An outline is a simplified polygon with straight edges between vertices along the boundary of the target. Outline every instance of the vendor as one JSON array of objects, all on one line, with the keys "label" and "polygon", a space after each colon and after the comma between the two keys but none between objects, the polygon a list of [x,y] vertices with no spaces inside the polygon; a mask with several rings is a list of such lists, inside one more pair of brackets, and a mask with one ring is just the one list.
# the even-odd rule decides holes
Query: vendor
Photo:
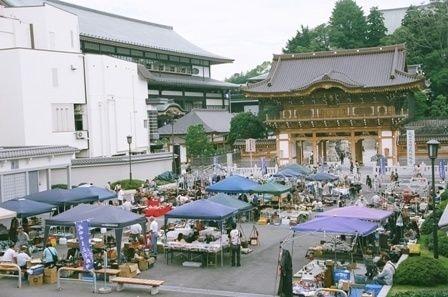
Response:
[{"label": "vendor", "polygon": [[142,233],[142,228],[141,224],[137,223],[130,226],[130,239],[132,239],[134,241],[138,241],[139,238],[141,233]]},{"label": "vendor", "polygon": [[49,267],[55,265],[58,259],[58,257],[57,250],[50,244],[52,243],[48,243],[47,242],[46,247],[43,252],[43,258],[45,265],[45,267]]},{"label": "vendor", "polygon": [[395,272],[396,267],[395,266],[390,260],[389,256],[385,255],[383,258],[386,262],[381,272],[373,279],[375,283],[379,284],[380,285],[392,285],[393,281],[393,276]]},{"label": "vendor", "polygon": [[19,247],[24,246],[28,246],[29,241],[29,237],[27,233],[22,229],[24,228],[20,226],[18,227],[17,244]]},{"label": "vendor", "polygon": [[20,250],[16,257],[17,261],[17,265],[24,271],[24,275],[26,278],[27,274],[27,261],[31,260],[31,257],[30,257],[27,252],[28,248],[26,245],[20,247]]}]

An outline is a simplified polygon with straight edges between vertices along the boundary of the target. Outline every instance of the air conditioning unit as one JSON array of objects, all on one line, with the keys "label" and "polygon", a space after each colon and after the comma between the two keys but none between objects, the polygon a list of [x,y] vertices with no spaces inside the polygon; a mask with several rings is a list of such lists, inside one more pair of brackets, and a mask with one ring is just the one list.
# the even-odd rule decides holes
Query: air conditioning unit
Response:
[{"label": "air conditioning unit", "polygon": [[87,131],[77,131],[75,132],[76,136],[76,139],[87,139],[88,137]]}]

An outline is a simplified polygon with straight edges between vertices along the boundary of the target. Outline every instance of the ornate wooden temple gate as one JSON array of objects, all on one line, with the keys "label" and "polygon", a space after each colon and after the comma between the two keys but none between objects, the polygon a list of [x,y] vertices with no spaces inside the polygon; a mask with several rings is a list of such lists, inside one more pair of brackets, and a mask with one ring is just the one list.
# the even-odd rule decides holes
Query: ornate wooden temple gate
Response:
[{"label": "ornate wooden temple gate", "polygon": [[327,158],[327,145],[329,141],[348,140],[350,146],[348,159],[362,162],[363,141],[368,140],[374,141],[377,152],[387,157],[390,164],[397,163],[397,146],[398,132],[403,120],[407,119],[413,111],[413,92],[424,87],[424,76],[406,72],[404,45],[393,46],[325,52],[279,55],[275,55],[269,75],[265,80],[247,86],[244,90],[246,97],[260,99],[260,109],[269,125],[275,129],[277,137],[277,156],[280,164],[304,161],[305,143],[311,143],[312,163],[324,162]]}]

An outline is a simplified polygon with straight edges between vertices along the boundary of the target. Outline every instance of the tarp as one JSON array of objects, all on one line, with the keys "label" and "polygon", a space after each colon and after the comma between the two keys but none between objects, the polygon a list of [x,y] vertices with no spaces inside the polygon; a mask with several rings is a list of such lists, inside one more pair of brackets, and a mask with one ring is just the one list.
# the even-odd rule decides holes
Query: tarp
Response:
[{"label": "tarp", "polygon": [[306,177],[307,180],[318,181],[334,181],[338,179],[338,177],[332,174],[323,172],[318,172],[320,173],[313,174]]},{"label": "tarp", "polygon": [[102,188],[94,186],[90,186],[86,187],[79,187],[68,190],[72,193],[76,193],[74,194],[79,195],[82,197],[94,197],[96,196],[99,201],[105,201],[103,200],[113,199],[117,197],[117,194],[113,191],[106,190],[105,188]]},{"label": "tarp", "polygon": [[311,173],[311,170],[308,168],[304,166],[297,164],[288,164],[290,165],[286,165],[280,168],[280,171],[288,170],[292,170],[294,172],[299,173],[302,175],[307,175]]},{"label": "tarp", "polygon": [[171,218],[188,219],[209,220],[213,220],[220,221],[232,216],[237,212],[237,209],[233,208],[214,202],[207,200],[197,200],[178,207],[172,210],[165,215],[165,219]]},{"label": "tarp", "polygon": [[[135,224],[141,224],[142,228],[142,234],[146,234],[146,218],[144,217],[118,207],[106,205],[90,205],[82,204],[49,219],[45,220],[45,228],[44,241],[45,243],[49,235],[50,228],[53,226],[74,226],[76,221],[77,222],[84,220],[89,220],[89,226],[94,227],[101,227],[113,229],[115,230],[115,236],[117,244],[117,254],[121,256],[121,250],[122,234],[123,228]],[[119,258],[119,264],[120,262],[120,256]]]},{"label": "tarp", "polygon": [[306,174],[298,172],[297,172],[291,169],[284,169],[278,172],[273,175],[275,177],[302,177],[306,175]]},{"label": "tarp", "polygon": [[55,205],[45,203],[31,200],[22,198],[18,198],[9,200],[0,204],[0,207],[16,212],[18,218],[24,218],[32,216],[50,212],[55,209]]},{"label": "tarp", "polygon": [[35,193],[22,197],[23,198],[31,200],[60,206],[67,205],[71,205],[86,202],[90,202],[99,200],[97,195],[85,195],[84,193],[74,192],[69,190],[61,189],[52,189],[44,191]]},{"label": "tarp", "polygon": [[250,192],[259,185],[259,184],[247,178],[238,175],[234,175],[226,178],[223,180],[206,188],[206,191],[211,192],[237,193],[246,193]]},{"label": "tarp", "polygon": [[309,221],[292,227],[293,232],[319,232],[334,233],[351,235],[355,235],[366,236],[374,232],[377,228],[377,224],[372,222],[366,221],[361,220],[353,218],[333,217],[319,217]]},{"label": "tarp", "polygon": [[438,223],[438,227],[441,228],[446,228],[448,225],[448,204],[445,208],[445,209]]},{"label": "tarp", "polygon": [[285,193],[290,191],[291,187],[291,186],[284,185],[271,181],[270,182],[260,185],[254,189],[253,190],[254,193],[258,193],[279,194]]},{"label": "tarp", "polygon": [[380,210],[378,209],[370,208],[359,206],[346,206],[348,207],[336,208],[317,214],[318,217],[335,217],[354,218],[358,219],[378,222],[383,220],[392,215],[391,211]]},{"label": "tarp", "polygon": [[15,212],[7,209],[1,208],[0,209],[0,220],[13,218],[16,217],[16,212]]},{"label": "tarp", "polygon": [[248,211],[254,207],[250,204],[243,201],[242,201],[223,193],[217,193],[219,194],[213,196],[207,199],[210,201],[224,205],[238,210],[238,212],[244,212]]},{"label": "tarp", "polygon": [[174,173],[170,171],[166,171],[155,177],[155,180],[161,180],[165,181],[174,182],[177,178],[177,177]]}]

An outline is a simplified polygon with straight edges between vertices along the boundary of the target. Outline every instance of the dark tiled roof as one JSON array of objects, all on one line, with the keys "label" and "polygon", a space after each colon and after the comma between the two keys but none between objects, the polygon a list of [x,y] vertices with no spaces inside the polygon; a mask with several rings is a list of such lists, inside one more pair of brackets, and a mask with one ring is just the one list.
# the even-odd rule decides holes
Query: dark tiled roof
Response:
[{"label": "dark tiled roof", "polygon": [[[123,156],[106,157],[84,158],[78,158],[72,160],[72,166],[90,166],[102,164],[108,164],[127,163],[129,162],[129,158],[128,154]],[[132,162],[138,162],[150,160],[155,160],[168,159],[172,158],[172,153],[154,153],[150,154],[133,155],[131,156]]]},{"label": "dark tiled roof", "polygon": [[274,94],[278,93],[295,94],[310,92],[321,84],[327,86],[338,86],[348,90],[369,90],[377,88],[405,86],[424,83],[424,78],[420,75],[405,73],[405,49],[403,45],[381,47],[326,52],[274,55],[272,66],[267,78],[261,82],[250,84],[242,90],[249,94]]},{"label": "dark tiled roof", "polygon": [[179,114],[184,114],[185,112],[181,106],[179,104],[175,103],[173,99],[158,97],[154,98],[150,98],[147,100],[147,104],[149,104],[155,107],[156,108],[158,113],[162,114],[166,112],[170,109],[175,110]]},{"label": "dark tiled roof", "polygon": [[68,146],[24,146],[22,147],[0,147],[0,160],[21,159],[25,158],[47,156],[56,155],[73,154],[79,150],[75,148]]},{"label": "dark tiled roof", "polygon": [[[276,139],[256,139],[256,145],[275,145],[276,143]],[[234,141],[234,146],[245,146],[245,139],[238,139]]]},{"label": "dark tiled roof", "polygon": [[[202,124],[207,134],[208,133],[228,133],[230,129],[230,122],[233,116],[226,110],[220,110],[198,109],[193,109],[192,111],[174,122],[174,129],[173,135],[186,135],[189,126],[193,125]],[[159,135],[171,135],[172,131],[171,123],[164,126],[158,129]]]},{"label": "dark tiled roof", "polygon": [[174,31],[171,26],[162,25],[95,10],[85,7],[69,3],[56,0],[5,0],[9,5],[16,6],[29,6],[42,4],[44,1],[48,3],[78,16],[80,35],[120,43],[144,47],[203,58],[218,63],[226,63],[234,61],[232,60],[206,51],[190,42]]},{"label": "dark tiled roof", "polygon": [[205,77],[201,77],[186,75],[171,74],[161,73],[149,71],[146,67],[142,65],[138,65],[138,70],[140,75],[154,85],[163,85],[172,86],[176,85],[179,86],[209,88],[234,89],[241,87],[239,85],[225,82]]},{"label": "dark tiled roof", "polygon": [[401,144],[406,143],[406,130],[415,130],[415,139],[417,143],[425,143],[431,139],[435,139],[442,143],[448,143],[448,119],[427,119],[425,120],[419,120],[408,123],[400,130],[401,134],[399,138],[399,143]]}]

